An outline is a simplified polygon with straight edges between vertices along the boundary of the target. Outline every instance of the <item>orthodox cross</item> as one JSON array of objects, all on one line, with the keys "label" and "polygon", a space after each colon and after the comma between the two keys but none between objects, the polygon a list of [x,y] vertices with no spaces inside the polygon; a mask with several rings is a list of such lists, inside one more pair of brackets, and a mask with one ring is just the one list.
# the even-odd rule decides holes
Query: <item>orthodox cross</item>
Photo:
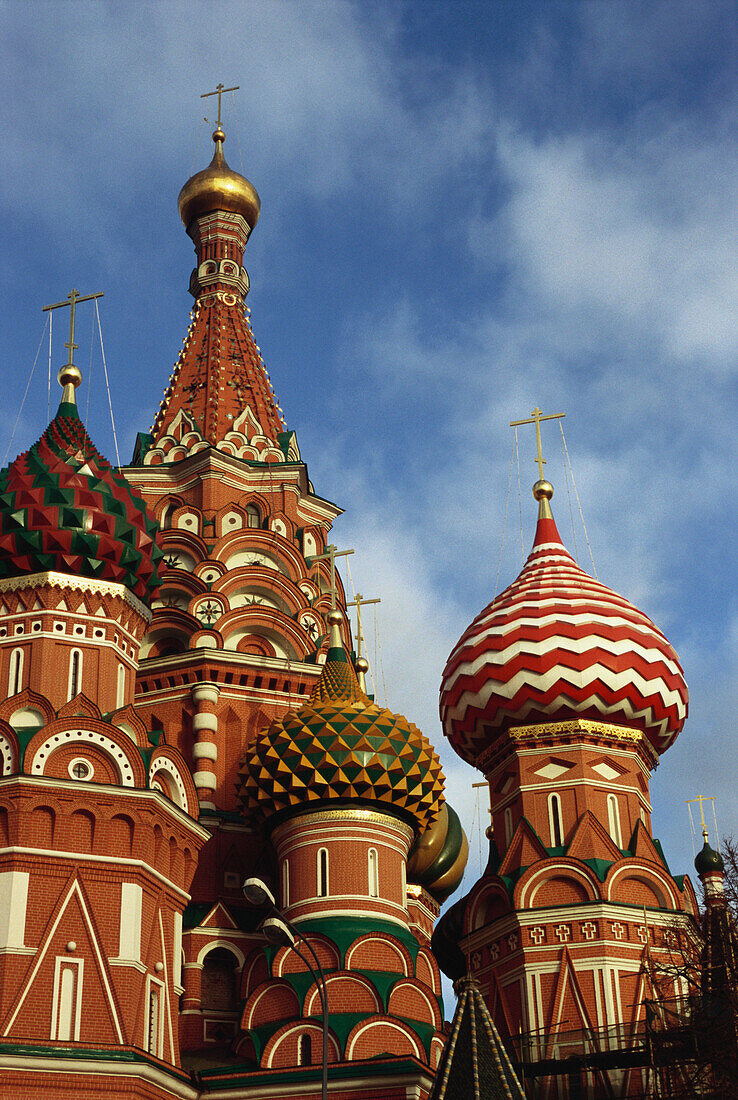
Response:
[{"label": "orthodox cross", "polygon": [[331,610],[336,610],[336,580],[335,559],[338,557],[345,557],[354,553],[353,549],[342,551],[338,551],[334,544],[329,544],[324,554],[314,556],[309,559],[311,564],[317,561],[326,560],[330,560],[330,581],[331,603]]},{"label": "orthodox cross", "polygon": [[531,418],[512,422],[510,422],[510,426],[520,426],[535,423],[536,429],[537,454],[536,459],[539,469],[539,480],[544,481],[544,476],[543,467],[546,461],[542,456],[542,449],[540,427],[540,422],[544,420],[557,419],[563,419],[566,414],[551,414],[543,415],[541,409],[537,407],[531,412]]},{"label": "orthodox cross", "polygon": [[74,342],[76,307],[77,303],[95,299],[104,296],[104,292],[99,292],[84,296],[79,295],[76,289],[72,289],[66,300],[42,307],[42,311],[52,311],[56,309],[68,306],[70,307],[70,330],[69,341],[64,345],[69,351],[69,360],[67,366],[73,366],[73,354],[74,350],[78,349],[78,345]]},{"label": "orthodox cross", "polygon": [[714,813],[714,804],[717,796],[698,796],[685,802],[688,806],[692,803],[699,802],[703,837],[707,840],[708,832],[706,825],[704,813],[704,802],[709,801],[713,803],[713,815]]},{"label": "orthodox cross", "polygon": [[363,637],[361,622],[361,610],[362,606],[382,603],[380,598],[368,599],[364,599],[361,593],[357,593],[354,600],[347,603],[346,607],[356,607],[357,619],[357,657],[361,657],[361,648]]},{"label": "orthodox cross", "polygon": [[221,110],[222,94],[240,89],[240,86],[236,86],[229,88],[225,88],[223,84],[219,83],[214,91],[202,94],[199,98],[206,98],[214,95],[218,95],[218,114],[217,118],[216,129],[221,129]]}]

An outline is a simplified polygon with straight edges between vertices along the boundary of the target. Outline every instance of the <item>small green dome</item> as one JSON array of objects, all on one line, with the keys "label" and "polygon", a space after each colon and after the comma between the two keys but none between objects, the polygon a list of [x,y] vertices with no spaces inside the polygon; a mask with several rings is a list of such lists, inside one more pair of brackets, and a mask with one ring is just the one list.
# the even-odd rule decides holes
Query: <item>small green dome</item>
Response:
[{"label": "small green dome", "polygon": [[706,840],[703,848],[696,857],[694,863],[697,873],[701,876],[712,873],[724,873],[724,862],[719,852],[715,851]]}]

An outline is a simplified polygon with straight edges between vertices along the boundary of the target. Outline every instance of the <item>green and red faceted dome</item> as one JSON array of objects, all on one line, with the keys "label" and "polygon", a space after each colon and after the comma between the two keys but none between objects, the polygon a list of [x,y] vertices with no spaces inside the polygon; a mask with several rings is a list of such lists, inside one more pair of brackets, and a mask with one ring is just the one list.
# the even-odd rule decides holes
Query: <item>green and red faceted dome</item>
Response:
[{"label": "green and red faceted dome", "polygon": [[58,412],[38,442],[0,473],[0,579],[52,571],[119,583],[148,605],[159,584],[157,566],[163,554],[156,542],[158,527],[143,501],[92,444],[72,400],[63,400]]},{"label": "green and red faceted dome", "polygon": [[289,710],[256,736],[248,747],[240,765],[240,798],[245,816],[264,821],[282,812],[295,812],[337,801],[367,804],[393,811],[423,833],[438,816],[443,799],[443,776],[439,759],[427,738],[405,718],[373,703],[360,687],[353,668],[343,647],[332,642],[323,671],[307,703],[297,710]]},{"label": "green and red faceted dome", "polygon": [[[533,548],[518,578],[475,618],[450,655],[442,678],[440,708],[444,731],[457,753],[471,763],[510,726],[587,718],[641,729],[659,754],[667,749],[683,727],[688,711],[688,691],[676,652],[655,624],[639,609],[585,572],[565,549],[545,498],[542,502]],[[553,491],[548,483],[540,482],[547,498]]]}]

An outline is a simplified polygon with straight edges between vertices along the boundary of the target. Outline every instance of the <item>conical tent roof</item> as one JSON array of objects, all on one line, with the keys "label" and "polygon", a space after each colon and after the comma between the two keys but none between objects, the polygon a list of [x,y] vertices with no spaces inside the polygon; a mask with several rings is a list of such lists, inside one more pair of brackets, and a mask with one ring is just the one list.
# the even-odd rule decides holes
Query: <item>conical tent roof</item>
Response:
[{"label": "conical tent roof", "polygon": [[458,1000],[450,1034],[445,1045],[429,1100],[525,1100],[525,1095],[476,982],[466,975],[455,983]]}]

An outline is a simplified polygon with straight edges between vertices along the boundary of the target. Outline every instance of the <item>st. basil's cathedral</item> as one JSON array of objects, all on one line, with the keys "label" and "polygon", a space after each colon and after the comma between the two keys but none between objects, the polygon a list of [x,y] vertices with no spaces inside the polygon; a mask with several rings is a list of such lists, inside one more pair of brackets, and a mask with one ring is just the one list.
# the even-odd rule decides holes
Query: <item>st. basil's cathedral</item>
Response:
[{"label": "st. basil's cathedral", "polygon": [[[539,511],[532,551],[520,574],[465,630],[442,675],[440,719],[452,748],[489,781],[489,860],[480,880],[439,919],[441,905],[460,885],[469,849],[432,743],[410,721],[373,701],[351,626],[330,529],[342,510],[316,493],[293,431],[284,422],[250,326],[244,251],[261,209],[254,185],[226,165],[220,123],[211,164],[184,183],[178,209],[197,256],[189,287],[195,302],[184,344],[149,433],[140,433],[130,466],[115,468],[95,449],[78,414],[72,330],[59,410],[38,442],[0,473],[0,985],[0,1095],[13,1100],[38,1096],[316,1100],[327,1092],[339,1100],[483,1100],[487,1098],[646,1096],[650,1068],[629,1055],[658,989],[654,969],[672,958],[679,933],[697,920],[698,906],[688,877],[672,874],[651,829],[650,773],[687,719],[687,689],[675,651],[646,615],[584,572],[563,546],[551,511],[552,486],[541,478],[533,488]],[[459,1001],[452,1025],[445,1023],[440,969],[454,981]],[[719,856],[698,867],[722,912]],[[679,977],[672,977],[667,998],[687,997]]]}]

